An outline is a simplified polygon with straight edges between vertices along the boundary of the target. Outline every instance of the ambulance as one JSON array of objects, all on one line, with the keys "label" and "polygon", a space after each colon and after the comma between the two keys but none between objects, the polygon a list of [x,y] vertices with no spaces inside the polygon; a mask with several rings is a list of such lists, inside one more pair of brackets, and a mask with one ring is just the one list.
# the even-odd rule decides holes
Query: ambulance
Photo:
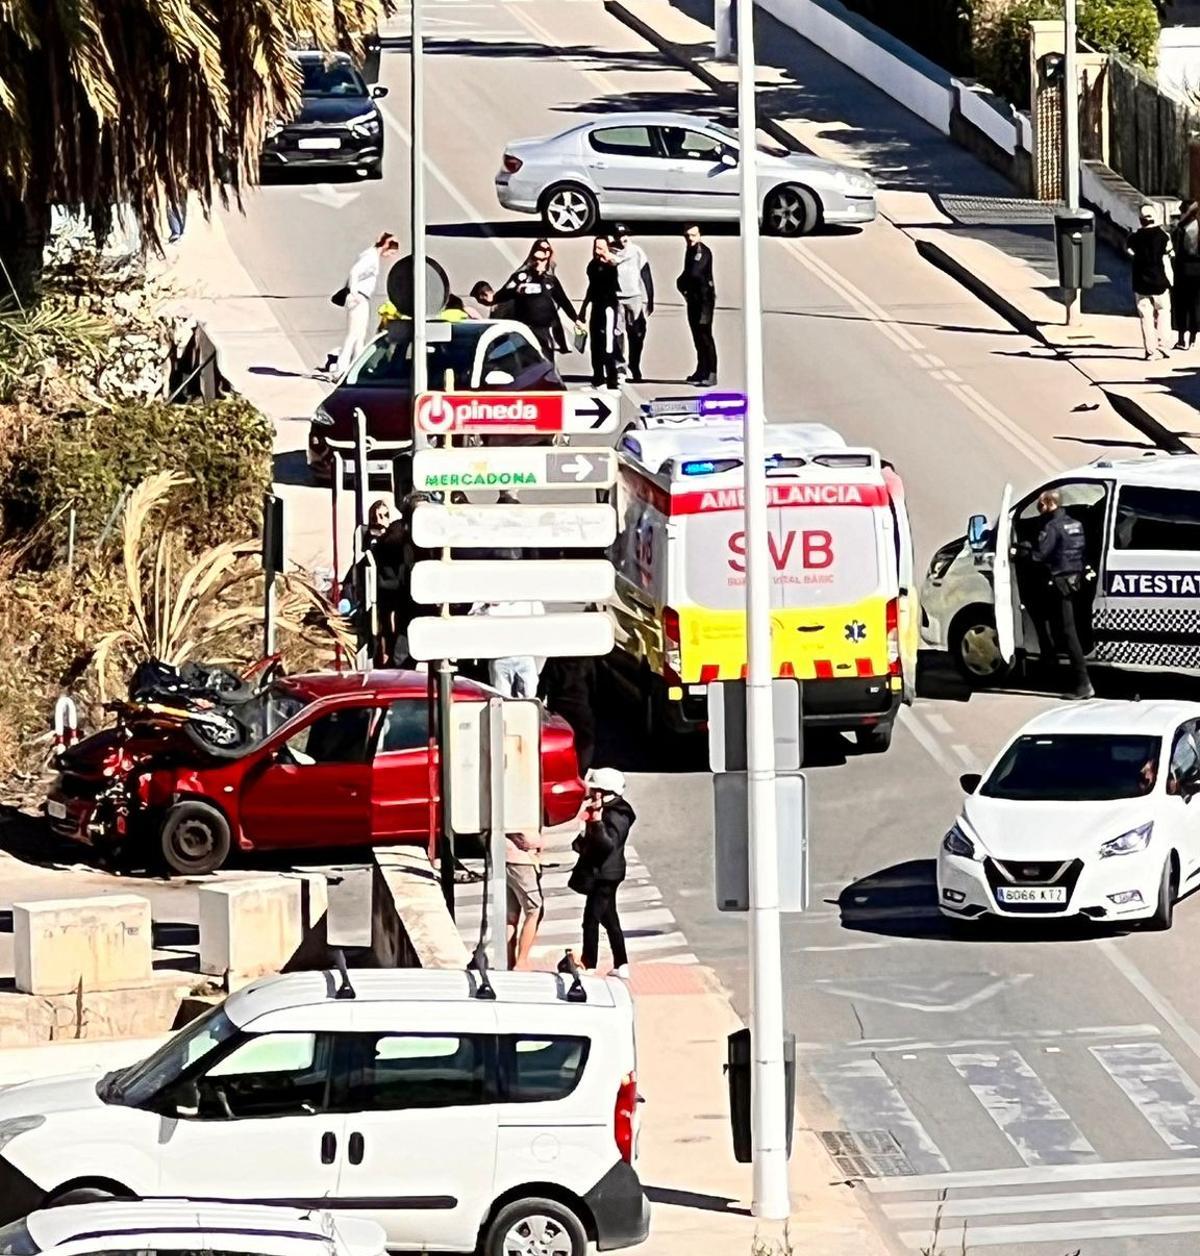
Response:
[{"label": "ambulance", "polygon": [[[838,434],[822,424],[769,424],[765,437],[774,676],[802,680],[804,724],[852,732],[862,751],[886,751],[899,706],[914,699],[919,628],[915,598],[912,541],[900,477],[873,449],[848,447]],[[617,574],[615,668],[641,695],[647,730],[698,731],[706,726],[708,683],[744,677],[746,669],[743,444],[740,423],[700,423],[628,430],[619,442],[618,535],[612,551]]]}]

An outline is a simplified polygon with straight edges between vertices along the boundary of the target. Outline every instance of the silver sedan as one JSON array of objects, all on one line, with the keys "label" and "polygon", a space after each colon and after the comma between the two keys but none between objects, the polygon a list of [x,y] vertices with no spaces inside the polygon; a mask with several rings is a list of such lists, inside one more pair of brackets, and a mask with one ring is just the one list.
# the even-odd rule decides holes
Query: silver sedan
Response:
[{"label": "silver sedan", "polygon": [[[739,213],[738,135],[715,122],[672,113],[623,113],[575,126],[557,135],[510,142],[495,180],[498,201],[505,209],[542,216],[549,233],[578,236],[593,231],[602,219],[638,221],[736,221]],[[876,217],[876,184],[867,172],[761,144],[757,163],[760,218],[766,231],[783,236],[802,236],[822,224],[862,224]]]}]

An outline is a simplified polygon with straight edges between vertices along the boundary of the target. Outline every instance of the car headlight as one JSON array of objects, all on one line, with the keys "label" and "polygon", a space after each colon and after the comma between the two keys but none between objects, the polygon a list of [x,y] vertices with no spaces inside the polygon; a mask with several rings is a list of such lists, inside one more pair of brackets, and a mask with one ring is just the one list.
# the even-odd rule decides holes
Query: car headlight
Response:
[{"label": "car headlight", "polygon": [[45,1115],[31,1114],[25,1116],[15,1117],[0,1121],[0,1150],[7,1146],[7,1144],[20,1135],[38,1128],[45,1123]]},{"label": "car headlight", "polygon": [[312,415],[311,421],[314,426],[327,427],[331,427],[335,426],[335,420],[326,409],[323,405],[319,405]]},{"label": "car headlight", "polygon": [[1140,827],[1130,830],[1115,838],[1102,843],[1099,848],[1099,856],[1102,858],[1139,852],[1147,847],[1152,834],[1153,822],[1148,822]]},{"label": "car headlight", "polygon": [[381,123],[378,116],[371,114],[352,121],[349,125],[349,129],[357,136],[369,138],[378,136],[381,130]]},{"label": "car headlight", "polygon": [[869,175],[858,172],[846,172],[843,176],[843,180],[847,187],[860,191],[872,192],[876,189],[874,181]]},{"label": "car headlight", "polygon": [[976,859],[976,848],[971,838],[967,836],[958,823],[954,823],[943,838],[942,849],[947,853],[970,859]]}]

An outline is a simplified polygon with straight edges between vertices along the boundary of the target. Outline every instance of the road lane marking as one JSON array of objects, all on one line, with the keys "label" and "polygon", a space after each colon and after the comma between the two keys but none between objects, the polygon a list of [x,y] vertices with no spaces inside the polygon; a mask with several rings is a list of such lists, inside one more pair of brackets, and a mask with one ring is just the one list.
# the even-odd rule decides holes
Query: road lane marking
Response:
[{"label": "road lane marking", "polygon": [[908,1106],[900,1092],[877,1060],[861,1059],[831,1061],[818,1058],[807,1065],[809,1071],[849,1130],[889,1130],[897,1140],[913,1168],[922,1174],[939,1174],[949,1170],[949,1165],[936,1145]]},{"label": "road lane marking", "polygon": [[1120,1162],[1114,1161],[1004,1169],[970,1170],[890,1178],[867,1179],[861,1184],[872,1194],[885,1195],[930,1192],[940,1193],[951,1190],[1054,1185],[1065,1182],[1148,1179],[1167,1177],[1200,1177],[1200,1158],[1167,1158]]},{"label": "road lane marking", "polygon": [[[1028,1244],[1067,1243],[1078,1240],[1130,1237],[1137,1238],[1153,1235],[1186,1234],[1200,1232],[1200,1215],[1144,1217],[1115,1220],[1045,1222],[989,1227],[970,1228],[968,1245],[970,1250],[980,1247],[1009,1245],[1020,1246]],[[930,1239],[927,1232],[904,1232],[900,1237],[908,1246],[919,1247]]]},{"label": "road lane marking", "polygon": [[1098,1154],[1034,1071],[1019,1053],[1012,1049],[994,1053],[950,1054],[948,1060],[970,1088],[982,1106],[1027,1165],[1068,1164],[1097,1160]]},{"label": "road lane marking", "polygon": [[1200,1088],[1165,1047],[1158,1043],[1092,1046],[1090,1052],[1128,1097],[1135,1107],[1173,1151],[1200,1151]]},{"label": "road lane marking", "polygon": [[1200,1034],[1176,1008],[1172,1002],[1156,988],[1131,959],[1116,944],[1112,939],[1101,939],[1096,945],[1114,967],[1129,982],[1190,1050],[1196,1058],[1200,1061]]},{"label": "road lane marking", "polygon": [[898,722],[909,731],[914,738],[939,766],[952,778],[956,780],[960,774],[960,768],[951,760],[935,737],[925,726],[921,718],[911,707],[901,706],[897,716]]},{"label": "road lane marking", "polygon": [[924,717],[930,726],[936,732],[947,737],[952,735],[952,728],[948,720],[939,712],[935,711],[926,712]]},{"label": "road lane marking", "polygon": [[[1005,1215],[1143,1207],[1173,1207],[1190,1204],[1200,1204],[1200,1186],[1189,1186],[1054,1193],[1046,1194],[1034,1193],[966,1199],[926,1200],[883,1204],[883,1211],[892,1221],[921,1220],[932,1222],[939,1213],[944,1220]],[[968,1247],[973,1240],[974,1230],[968,1228]]]},{"label": "road lane marking", "polygon": [[867,1038],[845,1043],[813,1042],[797,1042],[797,1050],[815,1053],[857,1051],[885,1052],[924,1051],[952,1052],[975,1048],[993,1047],[999,1043],[1013,1041],[1031,1045],[1050,1040],[1094,1037],[1099,1038],[1122,1037],[1161,1037],[1161,1031],[1156,1025],[1144,1025],[1084,1027],[1062,1030],[1003,1031],[985,1038],[973,1038],[954,1040],[920,1040],[909,1038]]}]

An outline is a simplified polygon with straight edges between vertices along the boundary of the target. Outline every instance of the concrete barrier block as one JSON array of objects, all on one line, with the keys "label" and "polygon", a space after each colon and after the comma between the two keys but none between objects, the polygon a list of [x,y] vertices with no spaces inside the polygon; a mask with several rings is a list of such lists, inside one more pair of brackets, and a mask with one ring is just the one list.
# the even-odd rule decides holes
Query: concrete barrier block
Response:
[{"label": "concrete barrier block", "polygon": [[150,902],[132,894],[100,897],[43,901],[13,904],[14,964],[16,990],[24,993],[43,995],[69,994],[82,984],[84,992],[135,988],[152,979],[152,931]]},{"label": "concrete barrier block", "polygon": [[304,937],[301,883],[294,878],[264,879],[201,888],[198,892],[201,972],[237,982],[281,970],[301,945]]}]

